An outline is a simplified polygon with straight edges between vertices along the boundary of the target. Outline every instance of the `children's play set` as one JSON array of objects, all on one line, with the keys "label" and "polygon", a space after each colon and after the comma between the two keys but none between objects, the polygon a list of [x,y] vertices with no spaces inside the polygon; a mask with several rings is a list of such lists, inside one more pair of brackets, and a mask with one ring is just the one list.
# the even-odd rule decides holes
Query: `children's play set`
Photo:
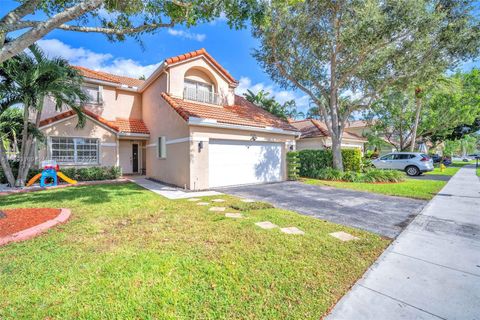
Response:
[{"label": "children's play set", "polygon": [[59,167],[55,160],[47,160],[42,162],[42,166],[43,168],[42,172],[38,174],[31,178],[27,184],[27,186],[32,186],[37,180],[41,180],[39,182],[41,187],[45,187],[56,186],[58,185],[58,178],[59,178],[66,182],[70,184],[76,184],[78,181],[71,179],[59,171]]}]

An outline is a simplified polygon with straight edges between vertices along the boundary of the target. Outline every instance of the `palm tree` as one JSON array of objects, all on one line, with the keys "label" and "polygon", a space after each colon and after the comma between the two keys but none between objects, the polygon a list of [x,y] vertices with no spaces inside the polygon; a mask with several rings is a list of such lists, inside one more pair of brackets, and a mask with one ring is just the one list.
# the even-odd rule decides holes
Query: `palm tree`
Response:
[{"label": "palm tree", "polygon": [[82,89],[83,79],[77,70],[69,66],[66,60],[59,58],[48,59],[37,46],[33,45],[29,49],[32,54],[22,53],[2,63],[0,75],[4,80],[0,88],[0,105],[3,111],[12,106],[12,102],[23,104],[23,124],[22,129],[19,162],[19,170],[16,179],[12,181],[11,169],[6,158],[5,148],[0,143],[0,161],[10,185],[21,187],[25,185],[25,181],[33,161],[33,144],[36,134],[28,123],[33,122],[34,128],[38,128],[40,121],[45,99],[49,97],[54,101],[56,109],[60,110],[63,106],[67,106],[76,112],[78,116],[78,125],[83,126],[85,119],[81,106],[87,101],[87,95]]}]

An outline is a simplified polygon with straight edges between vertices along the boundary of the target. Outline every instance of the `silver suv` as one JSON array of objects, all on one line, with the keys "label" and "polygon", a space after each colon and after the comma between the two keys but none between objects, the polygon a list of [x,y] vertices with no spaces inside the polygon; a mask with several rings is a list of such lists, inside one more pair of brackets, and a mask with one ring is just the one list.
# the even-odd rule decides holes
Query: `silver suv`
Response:
[{"label": "silver suv", "polygon": [[373,160],[372,163],[376,168],[381,169],[393,169],[405,171],[409,176],[416,176],[426,172],[434,170],[433,161],[428,155],[422,153],[402,152],[394,152],[386,155],[382,156],[377,159]]}]

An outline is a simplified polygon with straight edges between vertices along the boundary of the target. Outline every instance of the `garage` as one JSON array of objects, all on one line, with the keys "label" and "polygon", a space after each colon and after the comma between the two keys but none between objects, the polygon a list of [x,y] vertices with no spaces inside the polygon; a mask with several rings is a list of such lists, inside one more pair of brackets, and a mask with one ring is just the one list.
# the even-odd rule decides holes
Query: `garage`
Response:
[{"label": "garage", "polygon": [[209,140],[209,184],[210,188],[216,187],[238,185],[251,184],[282,181],[282,170],[283,166],[282,159],[282,148],[284,144],[280,143],[249,141],[223,140]]}]

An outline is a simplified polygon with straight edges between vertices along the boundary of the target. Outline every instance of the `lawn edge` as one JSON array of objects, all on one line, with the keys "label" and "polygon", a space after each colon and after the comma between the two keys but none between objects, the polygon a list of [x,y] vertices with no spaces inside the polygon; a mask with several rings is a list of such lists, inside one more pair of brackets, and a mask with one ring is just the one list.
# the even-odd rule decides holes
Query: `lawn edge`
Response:
[{"label": "lawn edge", "polygon": [[61,208],[61,211],[59,215],[53,219],[48,220],[40,224],[18,232],[0,238],[0,247],[8,244],[14,242],[18,242],[27,240],[38,236],[53,227],[59,224],[64,223],[70,218],[71,214],[71,210],[66,208]]}]

